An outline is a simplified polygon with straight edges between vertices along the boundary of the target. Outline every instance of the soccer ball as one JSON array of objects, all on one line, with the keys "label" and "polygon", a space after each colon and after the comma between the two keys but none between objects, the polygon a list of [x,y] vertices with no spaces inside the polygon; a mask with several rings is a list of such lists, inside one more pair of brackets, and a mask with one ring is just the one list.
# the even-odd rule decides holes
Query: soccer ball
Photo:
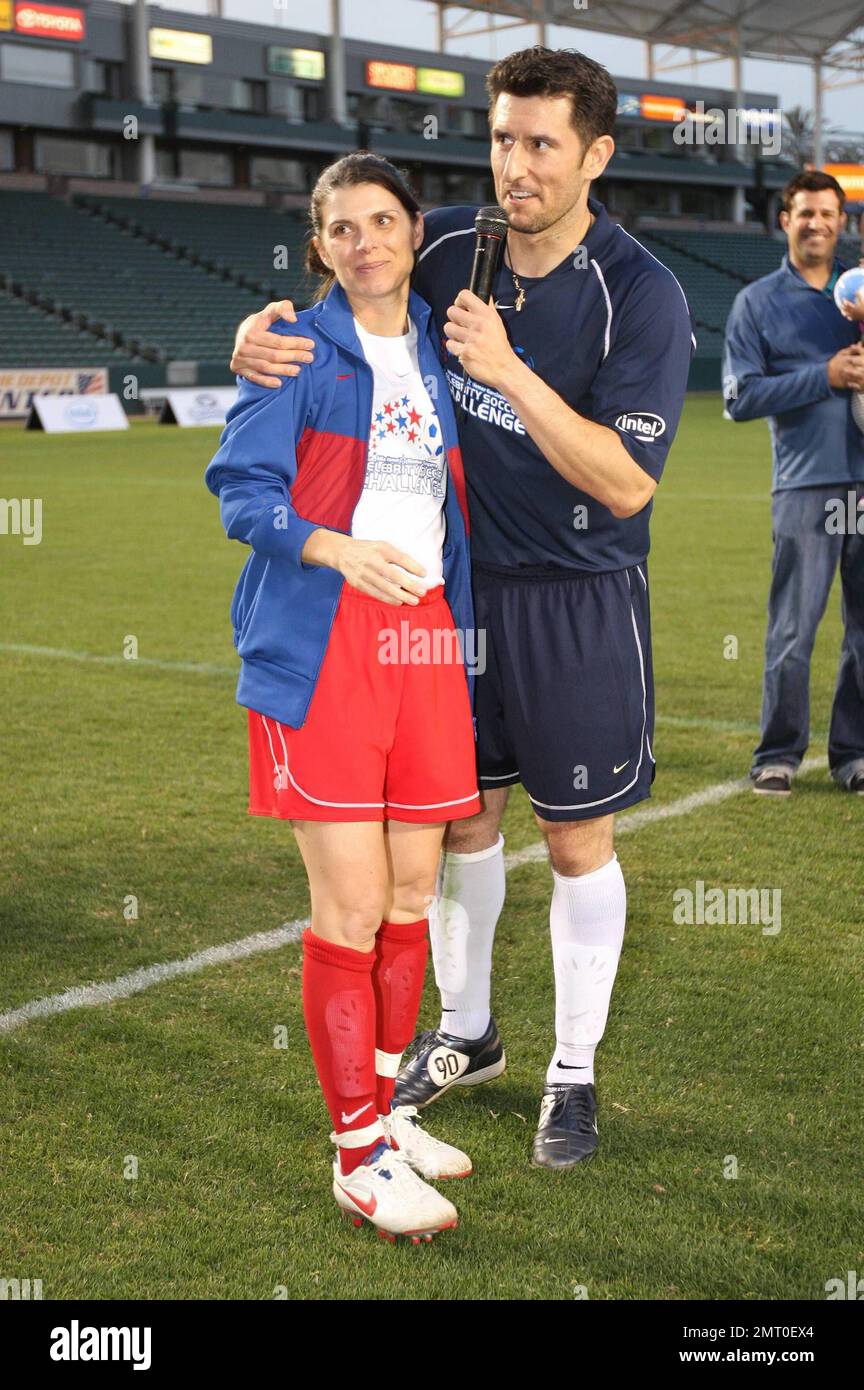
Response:
[{"label": "soccer ball", "polygon": [[846,271],[838,278],[834,290],[834,297],[837,307],[842,310],[844,304],[854,308],[864,307],[864,267],[854,267]]}]

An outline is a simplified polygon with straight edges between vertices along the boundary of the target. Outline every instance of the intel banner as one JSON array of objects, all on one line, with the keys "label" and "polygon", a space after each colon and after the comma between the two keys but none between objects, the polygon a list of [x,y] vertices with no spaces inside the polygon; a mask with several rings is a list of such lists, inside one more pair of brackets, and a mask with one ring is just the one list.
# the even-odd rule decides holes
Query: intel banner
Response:
[{"label": "intel banner", "polygon": [[33,369],[32,368],[0,370],[0,418],[28,417],[35,395],[95,396],[106,394],[108,386],[108,373],[106,368],[54,368]]},{"label": "intel banner", "polygon": [[224,426],[227,411],[237,398],[236,386],[224,387],[169,389],[160,416],[160,423],[176,424],[182,426]]},{"label": "intel banner", "polygon": [[128,429],[129,422],[118,396],[113,394],[86,396],[35,396],[26,425],[26,429],[41,429],[47,432],[72,432]]}]

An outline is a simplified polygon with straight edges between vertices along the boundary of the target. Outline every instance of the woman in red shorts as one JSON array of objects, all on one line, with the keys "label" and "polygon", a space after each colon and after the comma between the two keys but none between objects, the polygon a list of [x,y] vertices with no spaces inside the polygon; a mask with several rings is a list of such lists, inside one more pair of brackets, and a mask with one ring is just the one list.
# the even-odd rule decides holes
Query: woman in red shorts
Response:
[{"label": "woman in red shorts", "polygon": [[471,706],[471,673],[462,660],[466,635],[473,632],[464,482],[454,417],[429,307],[409,287],[423,228],[418,205],[398,171],[381,157],[358,152],[324,170],[312,195],[308,267],[322,278],[318,303],[272,331],[307,335],[315,344],[314,361],[274,390],[239,380],[239,395],[205,479],[219,500],[226,534],[252,547],[234,595],[231,614],[241,667],[236,699],[249,710],[251,813],[291,820],[309,880],[313,918],[303,937],[303,1007],[312,1053],[334,1130],[333,1194],[357,1225],[368,1218],[384,1236],[411,1235],[416,1240],[456,1224],[456,1209],[426,1179],[467,1175],[472,1167],[466,1155],[424,1132],[412,1107],[390,1107],[402,1051],[414,1035],[428,951],[428,919],[445,825],[479,810]]}]

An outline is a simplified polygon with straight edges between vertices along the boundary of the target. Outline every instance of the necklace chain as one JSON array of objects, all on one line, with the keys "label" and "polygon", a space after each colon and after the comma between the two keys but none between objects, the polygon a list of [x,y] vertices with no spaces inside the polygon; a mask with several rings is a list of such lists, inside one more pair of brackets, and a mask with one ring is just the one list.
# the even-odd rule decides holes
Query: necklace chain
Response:
[{"label": "necklace chain", "polygon": [[[505,259],[511,274],[517,294],[514,306],[516,312],[520,312],[522,309],[526,300],[526,292],[519,279],[512,264],[512,258],[508,241],[505,246]],[[593,224],[595,219],[593,214],[589,211],[589,219],[587,231]]]}]

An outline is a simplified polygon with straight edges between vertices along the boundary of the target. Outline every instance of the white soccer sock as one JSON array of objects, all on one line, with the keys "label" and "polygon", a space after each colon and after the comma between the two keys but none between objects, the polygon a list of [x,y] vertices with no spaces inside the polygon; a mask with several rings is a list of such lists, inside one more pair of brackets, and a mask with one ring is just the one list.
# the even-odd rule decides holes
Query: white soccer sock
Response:
[{"label": "white soccer sock", "polygon": [[547,1071],[547,1081],[568,1084],[594,1082],[594,1051],[603,1035],[624,934],[626,914],[626,887],[616,854],[600,869],[575,877],[560,876],[553,868],[554,887],[550,912],[550,923],[556,987],[556,1048]]},{"label": "white soccer sock", "polygon": [[482,1037],[490,1022],[491,963],[495,931],[505,898],[504,839],[499,835],[497,843],[486,850],[465,854],[446,852],[442,855],[435,900],[430,909],[429,926],[435,973],[442,1001],[441,1030],[458,1037],[472,1040]]}]

